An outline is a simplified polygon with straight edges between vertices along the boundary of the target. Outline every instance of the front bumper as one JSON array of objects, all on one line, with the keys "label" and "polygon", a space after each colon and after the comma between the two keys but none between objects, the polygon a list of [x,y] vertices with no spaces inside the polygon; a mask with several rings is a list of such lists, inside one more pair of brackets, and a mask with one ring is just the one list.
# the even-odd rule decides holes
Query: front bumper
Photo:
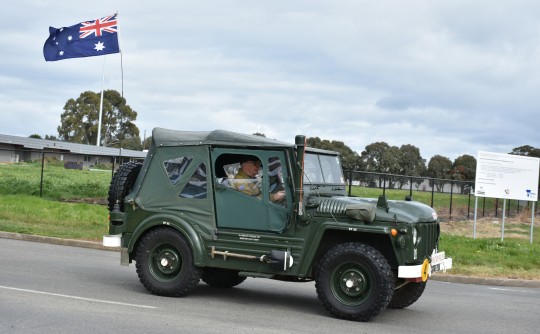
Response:
[{"label": "front bumper", "polygon": [[423,282],[427,281],[430,276],[435,272],[441,271],[445,271],[452,268],[452,258],[445,258],[445,252],[440,252],[436,253],[433,253],[431,257],[431,262],[426,258],[423,263],[419,265],[407,266],[398,266],[398,277],[403,278],[409,281],[418,282]]},{"label": "front bumper", "polygon": [[106,247],[121,247],[121,234],[117,234],[115,235],[109,235],[103,236],[103,246]]}]

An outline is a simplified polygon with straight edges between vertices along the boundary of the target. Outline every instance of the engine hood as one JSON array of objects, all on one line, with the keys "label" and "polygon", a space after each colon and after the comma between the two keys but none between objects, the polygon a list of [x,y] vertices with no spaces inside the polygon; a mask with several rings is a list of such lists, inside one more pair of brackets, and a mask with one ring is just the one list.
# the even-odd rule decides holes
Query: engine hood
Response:
[{"label": "engine hood", "polygon": [[378,199],[336,196],[328,197],[313,197],[308,198],[307,206],[314,208],[317,215],[326,215],[347,218],[367,223],[371,223],[376,220],[381,221],[409,223],[420,223],[433,222],[437,221],[437,214],[432,208],[420,202],[408,201],[388,201],[382,196]]}]

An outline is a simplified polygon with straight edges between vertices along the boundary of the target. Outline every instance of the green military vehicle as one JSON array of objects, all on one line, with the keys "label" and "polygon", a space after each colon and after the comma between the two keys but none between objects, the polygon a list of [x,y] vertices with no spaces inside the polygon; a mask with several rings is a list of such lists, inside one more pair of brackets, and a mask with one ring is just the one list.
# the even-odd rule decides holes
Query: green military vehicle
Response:
[{"label": "green military vehicle", "polygon": [[[437,215],[432,208],[414,201],[389,201],[383,195],[377,199],[349,197],[339,155],[335,152],[306,147],[304,136],[297,136],[294,145],[253,135],[247,135],[219,130],[208,132],[175,131],[157,128],[153,130],[151,147],[143,164],[132,162],[122,165],[113,177],[109,191],[110,235],[104,237],[104,245],[121,247],[121,264],[135,263],[140,281],[150,293],[166,296],[184,296],[202,281],[212,286],[230,288],[243,282],[247,277],[264,278],[294,282],[314,281],[319,300],[332,315],[339,318],[367,321],[387,308],[404,308],[414,303],[422,295],[431,272],[452,268],[452,260],[437,250],[440,231]],[[257,175],[241,178],[237,176],[248,164],[258,168]]]}]

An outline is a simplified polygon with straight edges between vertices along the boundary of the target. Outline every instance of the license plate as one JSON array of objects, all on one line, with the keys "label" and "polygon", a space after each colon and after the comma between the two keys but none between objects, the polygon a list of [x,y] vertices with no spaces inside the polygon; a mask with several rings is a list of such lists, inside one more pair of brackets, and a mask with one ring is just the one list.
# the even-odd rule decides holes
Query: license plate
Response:
[{"label": "license plate", "polygon": [[440,252],[432,254],[431,259],[431,265],[433,266],[441,263],[444,262],[445,258],[445,252]]}]

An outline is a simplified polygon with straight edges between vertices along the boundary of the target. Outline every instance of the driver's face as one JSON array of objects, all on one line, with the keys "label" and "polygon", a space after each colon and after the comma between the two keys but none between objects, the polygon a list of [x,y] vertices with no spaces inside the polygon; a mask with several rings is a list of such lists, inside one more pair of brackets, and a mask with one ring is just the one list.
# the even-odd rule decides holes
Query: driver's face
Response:
[{"label": "driver's face", "polygon": [[246,174],[250,177],[254,178],[257,174],[261,166],[261,162],[259,161],[247,161],[242,164],[242,168]]}]

